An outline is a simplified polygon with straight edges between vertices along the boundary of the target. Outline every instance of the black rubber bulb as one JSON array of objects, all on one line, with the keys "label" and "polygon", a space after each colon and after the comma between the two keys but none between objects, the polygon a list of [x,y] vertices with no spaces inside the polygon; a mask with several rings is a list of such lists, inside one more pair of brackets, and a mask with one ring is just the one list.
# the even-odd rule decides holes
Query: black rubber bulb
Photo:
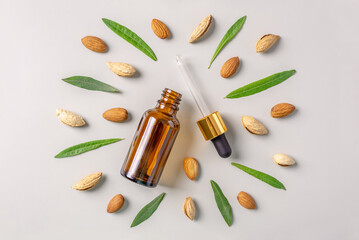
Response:
[{"label": "black rubber bulb", "polygon": [[222,158],[226,158],[230,156],[232,152],[231,148],[226,138],[224,133],[217,137],[210,140],[213,142],[213,143],[218,153]]}]

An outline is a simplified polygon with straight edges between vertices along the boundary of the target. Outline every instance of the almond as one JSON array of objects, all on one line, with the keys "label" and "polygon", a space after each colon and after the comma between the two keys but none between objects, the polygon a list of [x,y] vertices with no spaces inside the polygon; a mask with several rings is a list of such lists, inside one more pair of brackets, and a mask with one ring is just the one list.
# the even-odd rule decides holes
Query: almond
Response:
[{"label": "almond", "polygon": [[188,158],[184,159],[183,165],[185,173],[189,179],[193,181],[197,176],[198,172],[198,161],[193,158]]},{"label": "almond", "polygon": [[102,175],[102,172],[97,172],[99,173],[94,173],[87,176],[80,181],[76,183],[76,184],[72,186],[72,188],[81,191],[85,191],[89,190],[95,186],[98,182],[100,179]]},{"label": "almond", "polygon": [[106,62],[111,71],[112,71],[119,76],[127,77],[131,77],[132,76],[136,73],[136,69],[132,66],[131,65],[126,63],[112,62]]},{"label": "almond", "polygon": [[168,38],[170,35],[170,33],[168,27],[161,21],[157,19],[153,19],[152,22],[151,26],[153,31],[159,38],[164,39]]},{"label": "almond", "polygon": [[275,105],[271,110],[271,116],[274,118],[281,118],[285,117],[289,115],[295,110],[295,106],[291,104],[287,103],[282,103]]},{"label": "almond", "polygon": [[56,114],[61,122],[69,126],[74,127],[79,127],[85,125],[86,123],[81,116],[65,110],[60,109],[56,109]]},{"label": "almond", "polygon": [[256,204],[252,197],[247,193],[242,191],[237,195],[237,199],[240,204],[241,205],[245,208],[250,209],[254,209],[256,208]]},{"label": "almond", "polygon": [[268,131],[264,125],[259,121],[253,117],[249,116],[242,116],[241,121],[242,119],[242,123],[246,130],[251,133],[257,135],[264,135],[268,134]]},{"label": "almond", "polygon": [[258,40],[258,41],[256,45],[255,51],[258,53],[266,52],[268,50],[279,40],[280,36],[272,34],[267,34]]},{"label": "almond", "polygon": [[124,201],[124,197],[120,194],[118,194],[114,196],[110,201],[107,207],[107,211],[108,213],[112,213],[117,211],[122,208],[123,205],[125,200]]},{"label": "almond", "polygon": [[211,15],[208,15],[208,16],[204,18],[200,24],[196,27],[192,33],[190,38],[189,43],[192,43],[198,40],[204,36],[208,31],[209,30],[212,23],[213,19]]},{"label": "almond", "polygon": [[105,43],[103,40],[97,37],[93,36],[87,36],[81,39],[81,40],[84,46],[89,49],[95,52],[101,53],[106,52],[107,48],[106,44]]},{"label": "almond", "polygon": [[273,157],[274,162],[278,165],[284,167],[286,167],[294,165],[296,162],[293,158],[285,154],[279,153],[280,154],[275,154]]},{"label": "almond", "polygon": [[185,200],[183,207],[184,214],[191,220],[193,220],[194,219],[196,214],[196,210],[195,205],[191,197],[187,197]]},{"label": "almond", "polygon": [[233,57],[229,59],[223,64],[223,65],[220,71],[220,75],[224,78],[228,78],[232,76],[237,70],[239,66],[239,62],[240,62],[238,57]]},{"label": "almond", "polygon": [[124,122],[128,117],[128,113],[126,109],[122,108],[113,108],[108,110],[103,113],[103,118],[109,121],[116,122]]}]

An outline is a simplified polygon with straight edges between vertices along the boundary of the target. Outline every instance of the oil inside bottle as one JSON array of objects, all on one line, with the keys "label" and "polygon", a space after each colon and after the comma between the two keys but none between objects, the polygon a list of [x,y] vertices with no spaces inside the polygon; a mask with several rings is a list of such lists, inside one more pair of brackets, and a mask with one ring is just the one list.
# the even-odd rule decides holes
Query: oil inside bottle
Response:
[{"label": "oil inside bottle", "polygon": [[154,109],[147,110],[144,114],[140,122],[131,145],[127,156],[121,170],[121,174],[132,181],[146,186],[153,187],[157,185],[179,130],[180,124],[176,116],[181,98],[181,94],[167,88],[163,92],[161,98]]}]

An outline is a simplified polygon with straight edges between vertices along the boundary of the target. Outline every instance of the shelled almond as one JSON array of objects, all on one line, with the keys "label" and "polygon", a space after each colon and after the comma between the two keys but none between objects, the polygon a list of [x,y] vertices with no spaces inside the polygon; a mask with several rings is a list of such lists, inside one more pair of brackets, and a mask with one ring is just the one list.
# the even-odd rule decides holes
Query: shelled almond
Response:
[{"label": "shelled almond", "polygon": [[164,39],[168,38],[170,36],[170,32],[167,26],[161,21],[157,19],[153,19],[152,22],[151,26],[153,31],[159,38]]},{"label": "shelled almond", "polygon": [[120,194],[118,194],[114,196],[110,201],[107,207],[107,211],[108,213],[112,213],[117,211],[122,208],[123,205],[125,200],[123,196]]},{"label": "shelled almond", "polygon": [[97,37],[93,36],[87,36],[81,39],[81,40],[84,46],[90,50],[91,50],[95,52],[101,53],[106,52],[107,48],[107,46],[103,40]]},{"label": "shelled almond", "polygon": [[103,113],[103,118],[109,121],[116,122],[122,122],[126,121],[128,117],[128,113],[126,109],[122,108],[113,108],[108,110]]},{"label": "shelled almond", "polygon": [[248,193],[242,191],[237,195],[237,199],[240,204],[241,205],[245,208],[250,209],[254,209],[256,208],[256,204],[254,200]]},{"label": "shelled almond", "polygon": [[281,118],[285,117],[289,115],[295,110],[295,106],[291,104],[287,103],[282,103],[275,105],[271,110],[271,116],[274,118]]},{"label": "shelled almond", "polygon": [[239,66],[239,64],[240,62],[238,57],[233,57],[229,59],[222,65],[222,67],[220,71],[220,75],[224,78],[228,78],[235,74]]}]

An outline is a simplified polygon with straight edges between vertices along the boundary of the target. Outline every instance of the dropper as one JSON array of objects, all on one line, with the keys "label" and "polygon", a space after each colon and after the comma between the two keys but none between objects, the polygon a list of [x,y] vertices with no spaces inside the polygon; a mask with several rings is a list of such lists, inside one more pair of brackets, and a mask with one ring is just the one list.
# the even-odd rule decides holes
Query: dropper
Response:
[{"label": "dropper", "polygon": [[195,101],[197,106],[202,114],[203,118],[197,121],[197,124],[201,131],[206,141],[210,139],[213,143],[218,153],[222,158],[226,158],[230,156],[232,152],[231,148],[224,134],[227,130],[227,129],[218,111],[211,113],[208,108],[202,96],[196,87],[193,79],[183,59],[177,54],[176,59],[177,65],[182,77]]}]

